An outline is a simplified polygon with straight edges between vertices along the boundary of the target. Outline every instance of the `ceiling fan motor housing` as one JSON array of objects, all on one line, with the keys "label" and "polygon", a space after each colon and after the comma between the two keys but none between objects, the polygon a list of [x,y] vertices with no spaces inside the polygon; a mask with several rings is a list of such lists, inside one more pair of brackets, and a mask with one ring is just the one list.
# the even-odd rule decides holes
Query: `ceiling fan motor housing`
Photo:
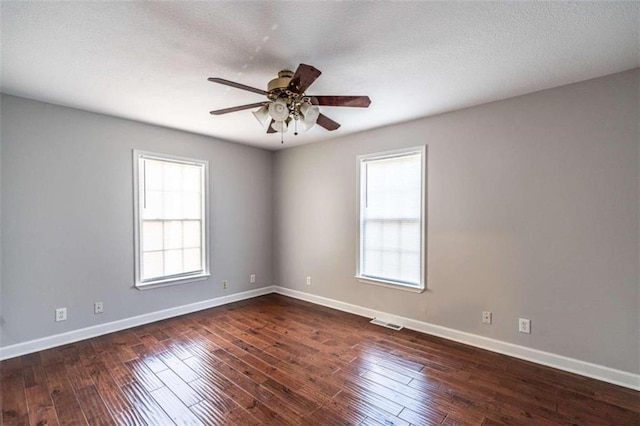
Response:
[{"label": "ceiling fan motor housing", "polygon": [[289,70],[283,70],[278,73],[278,78],[271,80],[268,84],[267,91],[271,93],[276,92],[284,91],[288,86],[290,81],[294,75],[294,72]]}]

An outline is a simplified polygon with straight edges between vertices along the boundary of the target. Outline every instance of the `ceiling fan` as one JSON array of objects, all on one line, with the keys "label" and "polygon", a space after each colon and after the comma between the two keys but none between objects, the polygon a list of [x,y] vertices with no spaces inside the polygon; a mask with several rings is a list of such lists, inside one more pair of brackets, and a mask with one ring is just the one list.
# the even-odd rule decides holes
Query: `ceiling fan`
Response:
[{"label": "ceiling fan", "polygon": [[253,114],[263,126],[271,119],[267,129],[267,133],[286,132],[293,121],[295,128],[295,134],[297,135],[297,125],[299,121],[305,131],[317,124],[330,131],[338,129],[341,125],[318,111],[320,106],[353,107],[368,107],[371,102],[368,96],[312,96],[305,93],[309,86],[320,76],[321,72],[312,66],[300,63],[295,73],[289,70],[283,70],[278,73],[278,77],[268,82],[267,91],[220,78],[208,78],[209,81],[260,94],[266,96],[268,100],[239,106],[210,111],[211,115],[221,115],[233,112],[259,107]]}]

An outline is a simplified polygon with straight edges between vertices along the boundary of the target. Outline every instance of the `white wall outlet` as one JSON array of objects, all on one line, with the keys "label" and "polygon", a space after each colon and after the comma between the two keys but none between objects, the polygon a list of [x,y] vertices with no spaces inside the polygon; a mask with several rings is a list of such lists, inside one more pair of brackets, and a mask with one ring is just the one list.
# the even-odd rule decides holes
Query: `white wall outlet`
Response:
[{"label": "white wall outlet", "polygon": [[223,289],[227,289],[228,285],[228,281],[226,280],[224,280],[223,279],[222,284]]},{"label": "white wall outlet", "polygon": [[100,314],[104,312],[104,309],[103,302],[99,301],[94,303],[94,314]]},{"label": "white wall outlet", "polygon": [[250,283],[255,283],[256,281],[256,276],[255,274],[251,274],[250,277]]},{"label": "white wall outlet", "polygon": [[57,308],[55,311],[55,318],[56,322],[63,321],[67,320],[67,308]]},{"label": "white wall outlet", "polygon": [[519,332],[524,333],[530,334],[531,332],[531,326],[530,321],[529,319],[519,318]]},{"label": "white wall outlet", "polygon": [[482,323],[487,324],[492,324],[492,312],[488,311],[483,311],[482,314]]},{"label": "white wall outlet", "polygon": [[306,279],[306,285],[310,285],[309,286],[312,284],[312,280],[310,276],[307,276]]}]

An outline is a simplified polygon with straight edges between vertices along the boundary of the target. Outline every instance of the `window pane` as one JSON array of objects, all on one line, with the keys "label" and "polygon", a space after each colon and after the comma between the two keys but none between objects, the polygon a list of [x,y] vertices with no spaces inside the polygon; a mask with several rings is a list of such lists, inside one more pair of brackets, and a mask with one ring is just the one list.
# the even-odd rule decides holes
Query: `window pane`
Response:
[{"label": "window pane", "polygon": [[152,252],[144,253],[142,257],[143,261],[142,269],[143,273],[142,279],[146,280],[163,276],[164,275],[164,271],[163,252]]},{"label": "window pane", "polygon": [[142,247],[144,252],[151,251],[157,251],[163,249],[163,223],[160,221],[143,221],[142,240]]},{"label": "window pane", "polygon": [[367,200],[366,213],[367,217],[384,218],[420,218],[421,190],[421,162],[420,155],[375,161],[369,161],[365,163],[367,180]]},{"label": "window pane", "polygon": [[184,272],[189,272],[202,270],[202,266],[201,251],[198,247],[194,249],[185,249],[183,253],[184,265]]},{"label": "window pane", "polygon": [[189,166],[184,168],[183,173],[183,191],[188,192],[201,192],[201,174],[202,172],[201,167],[195,166]]},{"label": "window pane", "polygon": [[151,191],[162,190],[163,184],[163,163],[159,161],[144,159],[140,161],[143,163],[143,177],[145,181],[145,186],[147,191]]},{"label": "window pane", "polygon": [[420,283],[420,257],[419,253],[404,253],[402,256],[401,266],[399,272],[401,280],[407,282],[416,283]]},{"label": "window pane", "polygon": [[183,217],[190,219],[201,219],[201,204],[200,202],[201,198],[200,194],[196,193],[182,193],[183,201],[182,205],[183,209]]},{"label": "window pane", "polygon": [[164,217],[163,212],[163,193],[160,191],[152,191],[148,190],[146,193],[146,199],[144,197],[139,201],[143,208],[143,219],[161,219]]},{"label": "window pane", "polygon": [[420,222],[416,220],[417,221],[405,221],[401,223],[400,228],[400,237],[401,245],[404,251],[411,251],[417,253],[420,251],[421,235]]},{"label": "window pane", "polygon": [[400,264],[400,253],[397,251],[384,251],[382,254],[382,276],[387,277],[391,279],[399,280]]},{"label": "window pane", "polygon": [[164,223],[164,250],[173,249],[178,249],[183,247],[182,234],[182,221],[168,221]]},{"label": "window pane", "polygon": [[362,274],[374,277],[382,277],[382,250],[378,249],[371,249],[365,248],[363,252],[363,269]]},{"label": "window pane", "polygon": [[184,247],[187,248],[195,247],[199,248],[201,245],[201,229],[200,222],[196,221],[183,221],[183,237]]},{"label": "window pane", "polygon": [[395,251],[399,251],[401,249],[400,240],[400,235],[399,231],[400,227],[400,221],[386,221],[382,223],[382,244],[385,250],[387,251],[391,250]]},{"label": "window pane", "polygon": [[168,276],[183,273],[183,267],[182,250],[168,250],[164,252],[165,259],[164,270],[164,274]]},{"label": "window pane", "polygon": [[363,226],[364,236],[364,244],[366,248],[373,249],[382,249],[383,245],[382,228],[382,223],[379,221],[369,220],[364,222]]},{"label": "window pane", "polygon": [[163,209],[163,219],[178,219],[182,218],[182,206],[183,194],[178,192],[164,192]]},{"label": "window pane", "polygon": [[175,191],[182,192],[182,173],[183,165],[175,163],[166,162],[164,165],[164,184],[163,189],[166,191]]}]

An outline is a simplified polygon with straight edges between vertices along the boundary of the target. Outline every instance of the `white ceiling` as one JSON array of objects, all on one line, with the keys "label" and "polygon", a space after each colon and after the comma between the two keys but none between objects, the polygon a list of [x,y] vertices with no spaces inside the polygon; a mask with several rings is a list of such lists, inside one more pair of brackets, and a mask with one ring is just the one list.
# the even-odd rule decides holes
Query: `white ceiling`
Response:
[{"label": "white ceiling", "polygon": [[206,77],[220,77],[266,90],[266,83],[284,68],[295,69],[300,62],[312,65],[324,72],[306,93],[330,95],[369,95],[373,102],[369,109],[322,107],[322,112],[343,125],[332,133],[318,127],[297,136],[286,134],[284,148],[449,111],[639,67],[639,34],[640,4],[636,2],[303,2],[2,2],[1,90],[5,93],[169,127],[270,149],[281,149],[279,134],[267,135],[248,110],[215,117],[207,111],[264,100],[260,95],[208,82]]}]

